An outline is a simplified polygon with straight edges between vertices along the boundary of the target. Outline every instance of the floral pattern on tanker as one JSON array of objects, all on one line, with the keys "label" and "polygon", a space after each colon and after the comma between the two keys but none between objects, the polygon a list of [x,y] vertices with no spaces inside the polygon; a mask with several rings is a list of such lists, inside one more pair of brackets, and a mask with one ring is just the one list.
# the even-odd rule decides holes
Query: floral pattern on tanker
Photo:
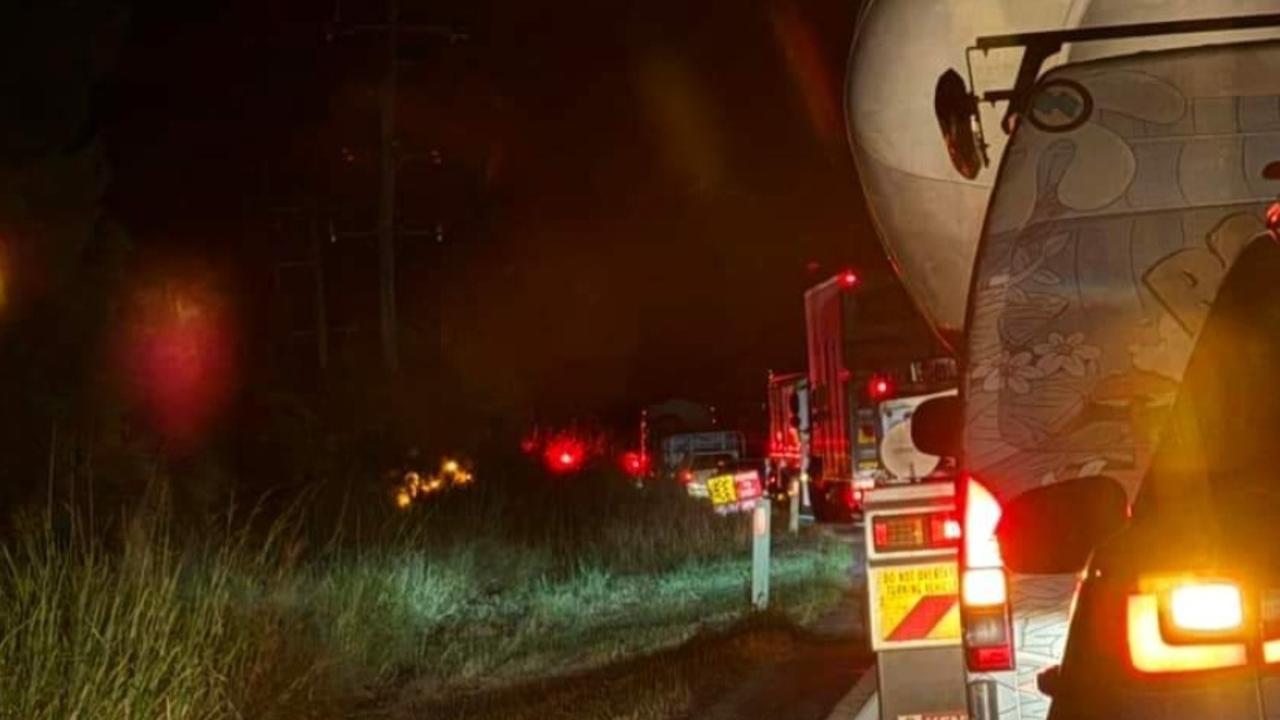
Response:
[{"label": "floral pattern on tanker", "polygon": [[1280,190],[1280,182],[1264,177],[1263,166],[1280,158],[1280,43],[1263,43],[1249,48],[1251,72],[1240,76],[1241,49],[1204,48],[1152,56],[1131,56],[1059,68],[1041,81],[1006,152],[979,249],[969,307],[965,379],[965,465],[1002,497],[1075,476],[1103,474],[1116,478],[1132,496],[1140,484],[1200,329],[1226,272],[1244,246],[1264,232],[1263,212]]}]

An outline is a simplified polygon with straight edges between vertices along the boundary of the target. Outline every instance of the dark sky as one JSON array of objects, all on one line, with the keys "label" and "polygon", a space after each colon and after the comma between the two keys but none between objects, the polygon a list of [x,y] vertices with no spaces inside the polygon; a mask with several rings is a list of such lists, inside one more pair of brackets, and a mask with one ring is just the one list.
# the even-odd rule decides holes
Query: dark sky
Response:
[{"label": "dark sky", "polygon": [[[857,7],[847,0],[741,0],[737,2],[452,0],[441,4],[402,0],[407,19],[451,21],[472,35],[466,44],[411,43],[402,73],[402,149],[440,149],[446,170],[404,191],[405,218],[445,217],[450,230],[445,248],[421,252],[406,238],[410,277],[401,279],[401,301],[406,317],[442,317],[445,359],[467,388],[491,394],[509,406],[567,412],[614,408],[675,396],[721,401],[760,396],[765,370],[799,368],[803,361],[802,289],[846,266],[884,273],[844,139],[840,86]],[[376,140],[375,83],[379,57],[373,36],[325,38],[335,9],[331,1],[243,2],[137,5],[110,92],[111,208],[145,245],[234,257],[243,264],[263,255],[242,236],[248,198],[317,186],[339,201],[368,188]],[[382,3],[343,1],[341,20],[345,25],[380,16]]]}]

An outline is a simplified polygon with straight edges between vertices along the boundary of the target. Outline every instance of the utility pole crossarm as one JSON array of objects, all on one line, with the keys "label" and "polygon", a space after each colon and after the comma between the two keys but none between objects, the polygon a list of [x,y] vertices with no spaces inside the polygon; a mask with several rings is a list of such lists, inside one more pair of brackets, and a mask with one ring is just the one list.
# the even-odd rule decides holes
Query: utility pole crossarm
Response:
[{"label": "utility pole crossarm", "polygon": [[452,42],[464,42],[471,39],[469,34],[448,26],[440,25],[398,25],[389,24],[368,24],[354,25],[335,32],[335,35],[349,35],[370,32],[380,33],[394,31],[403,34],[413,34],[444,38]]},{"label": "utility pole crossarm", "polygon": [[330,226],[330,239],[376,235],[378,260],[378,296],[380,340],[383,365],[390,374],[399,372],[399,353],[396,281],[397,238],[417,231],[406,231],[397,226],[397,176],[401,161],[411,155],[400,155],[397,143],[396,110],[398,89],[399,41],[401,34],[443,38],[452,43],[470,40],[469,34],[449,25],[434,23],[402,23],[400,18],[401,0],[387,0],[387,17],[385,23],[341,25],[341,0],[337,0],[335,10],[330,38],[367,33],[381,33],[385,35],[386,67],[378,92],[379,104],[380,169],[377,226],[373,233],[339,232]]}]

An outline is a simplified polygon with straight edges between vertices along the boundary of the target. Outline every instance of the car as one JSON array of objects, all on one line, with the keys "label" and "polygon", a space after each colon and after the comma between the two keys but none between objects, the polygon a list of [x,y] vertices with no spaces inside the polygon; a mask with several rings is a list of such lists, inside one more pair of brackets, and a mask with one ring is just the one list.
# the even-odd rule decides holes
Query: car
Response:
[{"label": "car", "polygon": [[708,497],[707,481],[714,476],[728,472],[738,460],[734,455],[726,453],[697,455],[683,462],[678,472],[678,478],[690,496],[703,498]]},{"label": "car", "polygon": [[1280,426],[1280,252],[1274,237],[1262,236],[1246,248],[1226,278],[1203,329],[1170,419],[1171,425],[1132,508],[1132,519],[1098,547],[1081,582],[1063,662],[1043,675],[1040,687],[1053,697],[1049,720],[1104,717],[1145,719],[1194,717],[1248,720],[1280,716],[1280,486],[1276,474],[1275,433]]}]

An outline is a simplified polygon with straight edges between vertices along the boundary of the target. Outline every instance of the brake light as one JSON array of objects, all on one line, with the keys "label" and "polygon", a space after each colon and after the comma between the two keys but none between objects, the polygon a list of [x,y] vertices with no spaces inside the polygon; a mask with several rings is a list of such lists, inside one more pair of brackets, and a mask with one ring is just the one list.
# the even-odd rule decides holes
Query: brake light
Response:
[{"label": "brake light", "polygon": [[[1127,606],[1127,633],[1131,663],[1136,670],[1146,673],[1164,673],[1202,671],[1242,666],[1246,663],[1246,645],[1242,642],[1213,642],[1172,644],[1166,640],[1161,625],[1160,595],[1143,593],[1129,596]],[[1206,613],[1200,609],[1190,610],[1201,601],[1184,600],[1184,620],[1199,622],[1216,618],[1215,624],[1221,624],[1231,611],[1218,615],[1226,607],[1211,608]],[[1213,590],[1202,596],[1199,590],[1192,590],[1188,598],[1200,596],[1215,605],[1226,600],[1226,594]]]},{"label": "brake light", "polygon": [[1188,584],[1174,588],[1170,593],[1170,621],[1175,628],[1195,633],[1218,633],[1241,629],[1243,622],[1243,603],[1239,588],[1230,583],[1210,583],[1206,584]]},{"label": "brake light", "polygon": [[964,551],[965,567],[1001,567],[1003,563],[996,531],[1002,512],[1000,505],[992,493],[974,478],[970,477],[966,483],[964,514]]},{"label": "brake light", "polygon": [[855,490],[851,483],[842,483],[839,489],[839,499],[848,510],[853,511],[859,507],[861,499],[861,492]]},{"label": "brake light", "polygon": [[1002,512],[999,502],[989,490],[973,477],[966,476],[962,493],[963,503],[961,603],[967,664],[970,670],[987,672],[1014,669],[1014,653],[1007,582],[996,532]]},{"label": "brake light", "polygon": [[681,482],[687,484],[692,482],[694,478],[693,471],[686,470],[680,473],[680,478]]},{"label": "brake light", "polygon": [[995,647],[980,647],[971,649],[969,655],[970,668],[976,671],[991,671],[1008,670],[1014,668],[1011,644],[1006,643]]},{"label": "brake light", "polygon": [[877,402],[888,398],[893,394],[894,390],[892,381],[886,376],[877,374],[872,376],[867,383],[867,395],[873,401]]}]

